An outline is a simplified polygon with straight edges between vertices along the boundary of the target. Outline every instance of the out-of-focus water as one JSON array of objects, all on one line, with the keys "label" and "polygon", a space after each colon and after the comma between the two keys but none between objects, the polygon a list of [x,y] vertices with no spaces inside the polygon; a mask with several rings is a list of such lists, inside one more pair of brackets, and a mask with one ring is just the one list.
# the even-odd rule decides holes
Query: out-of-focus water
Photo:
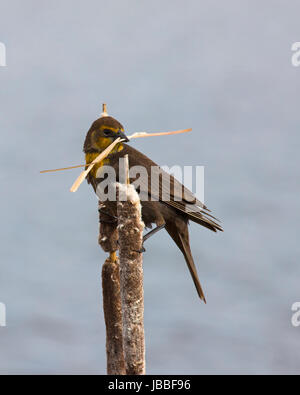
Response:
[{"label": "out-of-focus water", "polygon": [[299,231],[299,93],[300,69],[291,65],[291,44],[300,40],[299,20],[300,2],[228,1],[222,5],[216,1],[163,2],[129,1],[69,1],[51,2],[2,0],[0,4],[0,39],[7,47],[7,67],[0,67],[1,191],[1,229],[0,301],[7,306],[7,327],[0,329],[0,373],[105,373],[105,329],[103,319],[100,274],[105,255],[97,244],[97,201],[90,187],[84,183],[75,195],[68,190],[79,170],[43,175],[38,170],[81,163],[83,139],[92,121],[99,116],[102,102],[107,102],[109,113],[121,121],[129,131],[161,131],[193,127],[193,134],[135,141],[134,145],[161,165],[205,165],[205,203],[223,223],[226,232],[216,235],[196,225],[191,225],[191,245],[208,302],[206,306],[200,303],[181,254],[164,231],[149,241],[144,259],[145,289],[145,319],[148,373],[300,373],[300,329],[291,325],[291,304],[300,300]]}]

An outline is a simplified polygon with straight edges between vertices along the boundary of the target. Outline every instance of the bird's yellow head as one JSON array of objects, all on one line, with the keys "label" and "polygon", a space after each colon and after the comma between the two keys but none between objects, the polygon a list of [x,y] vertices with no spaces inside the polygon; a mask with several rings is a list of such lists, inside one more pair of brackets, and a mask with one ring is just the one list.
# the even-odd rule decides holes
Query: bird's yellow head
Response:
[{"label": "bird's yellow head", "polygon": [[[116,138],[120,137],[126,141],[129,141],[125,135],[123,126],[115,119],[109,116],[104,116],[94,121],[89,130],[86,136],[83,149],[84,153],[100,153],[112,143]],[[115,150],[119,151],[118,150],[122,149],[122,144],[118,144]]]}]

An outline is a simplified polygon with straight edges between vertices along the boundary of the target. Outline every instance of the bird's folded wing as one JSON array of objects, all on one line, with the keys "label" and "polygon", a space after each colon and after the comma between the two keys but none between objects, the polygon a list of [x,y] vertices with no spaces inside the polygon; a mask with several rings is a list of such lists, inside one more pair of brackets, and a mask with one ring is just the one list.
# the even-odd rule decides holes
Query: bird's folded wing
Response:
[{"label": "bird's folded wing", "polygon": [[222,230],[216,218],[211,215],[205,205],[196,198],[192,192],[182,185],[179,181],[159,167],[156,163],[140,152],[125,144],[123,150],[117,153],[109,155],[110,165],[114,167],[116,171],[117,181],[119,173],[119,159],[128,153],[129,159],[129,165],[130,169],[134,166],[144,167],[148,177],[144,177],[142,173],[137,175],[137,177],[130,177],[130,182],[134,184],[139,193],[141,198],[145,197],[152,200],[158,200],[178,210],[187,214],[188,218],[203,225],[204,221],[211,230]]}]

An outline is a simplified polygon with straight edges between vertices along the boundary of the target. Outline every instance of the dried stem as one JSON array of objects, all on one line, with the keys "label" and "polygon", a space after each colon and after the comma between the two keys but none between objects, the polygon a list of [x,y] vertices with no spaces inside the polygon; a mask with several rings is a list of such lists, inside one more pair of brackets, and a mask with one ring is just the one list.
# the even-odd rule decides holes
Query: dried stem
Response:
[{"label": "dried stem", "polygon": [[99,201],[99,208],[102,212],[99,213],[100,225],[100,230],[98,242],[105,251],[110,253],[110,257],[105,262],[102,268],[103,305],[106,328],[106,342],[107,364],[107,374],[114,375],[122,375],[126,374],[123,348],[122,329],[122,315],[120,291],[120,278],[119,261],[116,256],[116,251],[118,247],[117,243],[118,237],[117,222],[112,222],[111,217],[104,213],[112,214],[113,208],[110,204],[116,205],[116,202],[107,202],[104,204]]},{"label": "dried stem", "polygon": [[[142,253],[141,255],[142,243],[142,236],[144,225],[141,219],[141,207],[139,197],[133,186],[129,184],[118,184],[118,193],[122,188],[122,194],[126,196],[127,201],[117,201],[118,221],[119,243],[120,275],[120,286],[122,306],[123,336],[123,345],[127,375],[138,375],[145,374],[145,359],[144,320],[144,303],[143,280]],[[127,159],[127,168],[128,166],[128,157]]]},{"label": "dried stem", "polygon": [[75,181],[70,189],[71,192],[76,192],[79,187],[84,180],[95,164],[102,161],[112,150],[121,140],[122,139],[118,137],[117,139],[104,150],[93,160],[86,170],[83,171]]},{"label": "dried stem", "polygon": [[102,109],[101,117],[105,117],[108,116],[107,109],[107,105],[104,103],[103,102]]},{"label": "dried stem", "polygon": [[[189,132],[193,129],[189,128],[191,129],[186,129],[169,132],[148,133],[146,132],[138,132],[131,135],[127,136],[129,140],[137,138],[151,137],[158,136],[169,135],[180,134],[188,132]],[[89,166],[93,166],[95,163],[99,161],[99,156],[98,158],[97,158],[91,163],[72,166],[54,169],[43,170],[39,173],[44,173],[62,171],[77,168]],[[112,144],[112,145],[107,148],[107,152],[103,157],[101,152],[100,156],[101,155],[101,160],[103,160],[109,153],[114,147],[117,144],[113,143]],[[88,173],[82,172],[83,173],[79,176],[85,178],[87,174]],[[72,186],[71,191],[74,192],[79,188],[77,186],[76,190],[72,190],[73,188]],[[104,115],[102,116],[106,116],[108,115]],[[120,139],[119,142],[121,141]]]}]

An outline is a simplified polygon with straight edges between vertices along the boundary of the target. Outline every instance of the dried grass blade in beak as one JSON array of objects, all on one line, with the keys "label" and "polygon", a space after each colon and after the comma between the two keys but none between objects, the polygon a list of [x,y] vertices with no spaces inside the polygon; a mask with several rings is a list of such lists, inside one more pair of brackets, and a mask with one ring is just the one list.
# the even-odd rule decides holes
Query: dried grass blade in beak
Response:
[{"label": "dried grass blade in beak", "polygon": [[44,173],[60,171],[72,169],[83,167],[87,166],[87,164],[81,164],[83,165],[78,165],[72,166],[61,168],[45,170],[40,171],[40,173]]},{"label": "dried grass blade in beak", "polygon": [[113,143],[109,145],[106,149],[93,160],[86,170],[83,171],[75,181],[71,188],[70,189],[71,192],[76,192],[79,187],[84,180],[95,164],[102,161],[112,150],[121,140],[121,138],[117,138]]},{"label": "dried grass blade in beak", "polygon": [[[190,128],[188,129],[179,130],[168,132],[149,133],[147,132],[138,132],[128,136],[128,139],[140,138],[145,137],[160,136],[167,135],[171,135],[189,132],[193,129]],[[82,167],[85,167],[90,165],[94,165],[93,162],[90,164],[85,164],[67,167],[54,169],[44,170],[40,171],[40,173],[44,173],[61,171],[71,169]],[[111,149],[110,146],[106,148],[111,150],[115,145],[116,143],[116,139],[114,143],[112,143],[112,147]],[[95,160],[97,164],[98,160],[99,161],[97,157]],[[124,141],[126,140],[122,140],[120,141]],[[105,152],[104,150],[103,153]],[[102,160],[101,158],[100,161]]]},{"label": "dried grass blade in beak", "polygon": [[188,129],[179,130],[167,132],[150,133],[144,132],[139,132],[135,133],[130,136],[128,136],[128,139],[134,138],[147,137],[157,136],[168,135],[179,134],[188,132],[192,131],[192,127]]}]

